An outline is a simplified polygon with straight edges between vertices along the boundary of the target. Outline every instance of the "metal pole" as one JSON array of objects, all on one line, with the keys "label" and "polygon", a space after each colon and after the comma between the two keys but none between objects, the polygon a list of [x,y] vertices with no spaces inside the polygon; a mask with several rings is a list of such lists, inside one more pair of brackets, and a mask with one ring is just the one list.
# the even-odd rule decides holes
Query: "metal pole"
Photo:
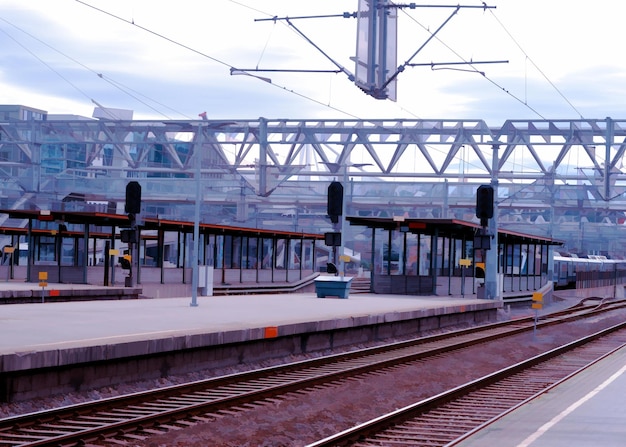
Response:
[{"label": "metal pole", "polygon": [[484,258],[485,264],[485,298],[495,300],[501,299],[501,294],[499,286],[499,254],[498,231],[498,181],[497,170],[499,157],[498,153],[499,145],[495,143],[492,147],[493,151],[492,162],[492,177],[491,184],[494,192],[493,213],[493,217],[488,220],[488,227],[491,240],[491,248],[487,250]]},{"label": "metal pole", "polygon": [[340,227],[339,229],[341,237],[340,236],[339,257],[339,265],[340,275],[343,280],[345,272],[344,273],[345,267],[344,257],[345,253],[345,240],[346,218],[345,214],[347,209],[346,204],[347,200],[346,193],[348,190],[347,186],[348,170],[348,165],[344,166],[343,180],[342,184],[343,188],[342,207],[342,212],[340,218]]},{"label": "metal pole", "polygon": [[195,162],[196,164],[195,169],[196,191],[194,215],[194,236],[192,262],[192,299],[190,305],[192,307],[198,307],[197,297],[199,280],[199,266],[198,266],[200,242],[199,237],[200,204],[201,198],[201,146],[203,138],[203,129],[200,123],[197,130],[196,141],[194,147]]},{"label": "metal pole", "polygon": [[607,133],[605,147],[605,154],[604,177],[604,200],[607,202],[611,200],[611,187],[610,183],[611,169],[612,168],[610,164],[611,158],[611,148],[613,144],[614,134],[613,121],[610,117],[606,117],[606,129]]},{"label": "metal pole", "polygon": [[[115,287],[115,268],[114,255],[111,255],[109,251],[106,251],[108,252],[104,254],[109,257],[110,261],[111,275],[111,285]],[[112,225],[111,230],[110,241],[110,245],[112,249],[115,249],[115,235],[116,227]]]}]

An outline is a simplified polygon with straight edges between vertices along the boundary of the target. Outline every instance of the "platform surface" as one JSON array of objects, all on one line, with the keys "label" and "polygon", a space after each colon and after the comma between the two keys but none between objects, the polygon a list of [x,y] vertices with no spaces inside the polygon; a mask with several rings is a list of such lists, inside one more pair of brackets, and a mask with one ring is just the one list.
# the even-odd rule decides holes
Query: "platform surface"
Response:
[{"label": "platform surface", "polygon": [[487,446],[510,447],[622,447],[626,445],[626,347],[621,349],[546,393],[524,405],[495,422],[487,426],[462,442],[454,445],[458,447],[483,447]]},{"label": "platform surface", "polygon": [[360,294],[351,294],[347,300],[332,297],[318,298],[315,293],[304,293],[216,296],[208,297],[198,296],[194,307],[190,297],[128,300],[17,304],[0,305],[0,355],[30,351],[40,351],[51,349],[72,348],[141,340],[151,340],[184,335],[215,333],[312,322],[359,319],[359,317],[392,318],[397,314],[420,312],[427,314],[444,313],[474,309],[490,309],[498,306],[497,302],[469,297],[436,297]]}]

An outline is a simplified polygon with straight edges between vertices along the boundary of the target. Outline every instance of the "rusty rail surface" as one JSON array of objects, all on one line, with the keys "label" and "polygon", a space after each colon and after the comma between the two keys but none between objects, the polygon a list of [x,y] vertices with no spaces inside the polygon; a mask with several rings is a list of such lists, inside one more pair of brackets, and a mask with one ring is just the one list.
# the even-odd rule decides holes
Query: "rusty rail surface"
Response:
[{"label": "rusty rail surface", "polygon": [[433,397],[398,410],[309,445],[306,447],[327,447],[331,446],[376,447],[392,445],[407,445],[440,447],[450,445],[467,434],[536,397],[626,345],[626,322],[620,324],[578,340]]}]

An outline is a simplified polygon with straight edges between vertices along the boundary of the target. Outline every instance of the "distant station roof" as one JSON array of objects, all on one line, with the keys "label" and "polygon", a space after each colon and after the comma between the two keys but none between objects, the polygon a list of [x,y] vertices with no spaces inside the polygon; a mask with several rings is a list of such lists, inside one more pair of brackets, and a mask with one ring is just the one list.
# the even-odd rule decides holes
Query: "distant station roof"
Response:
[{"label": "distant station roof", "polygon": [[[29,219],[43,221],[52,221],[73,224],[86,224],[103,227],[118,227],[122,228],[129,227],[130,223],[127,215],[114,214],[95,212],[57,211],[19,210],[0,209],[0,214],[8,214],[10,218],[21,219]],[[324,235],[320,234],[284,231],[200,223],[200,232],[204,233],[235,236],[299,239],[324,239]],[[141,224],[142,230],[155,230],[176,231],[186,233],[193,232],[195,222],[157,219],[159,218],[143,218]],[[13,227],[0,227],[0,234],[25,234],[28,229]]]},{"label": "distant station roof", "polygon": [[[476,223],[455,219],[399,218],[361,217],[347,217],[346,219],[352,226],[364,226],[370,228],[405,231],[417,234],[421,234],[432,235],[436,234],[441,237],[450,237],[460,239],[464,238],[471,241],[482,227]],[[510,243],[534,243],[548,245],[562,245],[563,242],[540,236],[532,235],[502,229],[498,231],[498,238],[499,242]]]}]

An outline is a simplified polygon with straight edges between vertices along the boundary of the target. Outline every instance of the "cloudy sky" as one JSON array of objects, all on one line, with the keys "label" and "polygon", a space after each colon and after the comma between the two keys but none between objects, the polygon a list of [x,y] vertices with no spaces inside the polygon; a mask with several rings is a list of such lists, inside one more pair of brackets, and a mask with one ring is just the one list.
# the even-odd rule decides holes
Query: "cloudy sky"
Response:
[{"label": "cloudy sky", "polygon": [[[623,8],[618,0],[601,0],[592,3],[575,0],[495,0],[486,3],[496,9],[461,9],[409,62],[416,63],[505,60],[509,63],[468,66],[454,65],[445,70],[433,70],[429,67],[408,67],[398,76],[397,101],[371,99],[352,83],[345,73],[251,72],[257,76],[271,78],[271,84],[251,76],[231,76],[230,69],[332,70],[337,67],[284,21],[259,21],[266,18],[333,15],[357,11],[358,0],[209,0],[0,0],[0,104],[22,104],[56,113],[91,116],[94,105],[133,110],[135,119],[195,119],[205,110],[209,119],[300,118],[304,119],[399,118],[442,119],[482,119],[497,126],[508,119],[626,118],[626,60],[619,51],[624,41],[621,14]],[[356,52],[356,19],[330,17],[292,20],[301,32],[338,64],[354,73],[353,57]],[[453,12],[450,8],[401,9],[398,20],[398,64],[406,63]],[[461,5],[480,6],[483,1],[467,0]],[[420,4],[458,4],[454,1]]]}]

